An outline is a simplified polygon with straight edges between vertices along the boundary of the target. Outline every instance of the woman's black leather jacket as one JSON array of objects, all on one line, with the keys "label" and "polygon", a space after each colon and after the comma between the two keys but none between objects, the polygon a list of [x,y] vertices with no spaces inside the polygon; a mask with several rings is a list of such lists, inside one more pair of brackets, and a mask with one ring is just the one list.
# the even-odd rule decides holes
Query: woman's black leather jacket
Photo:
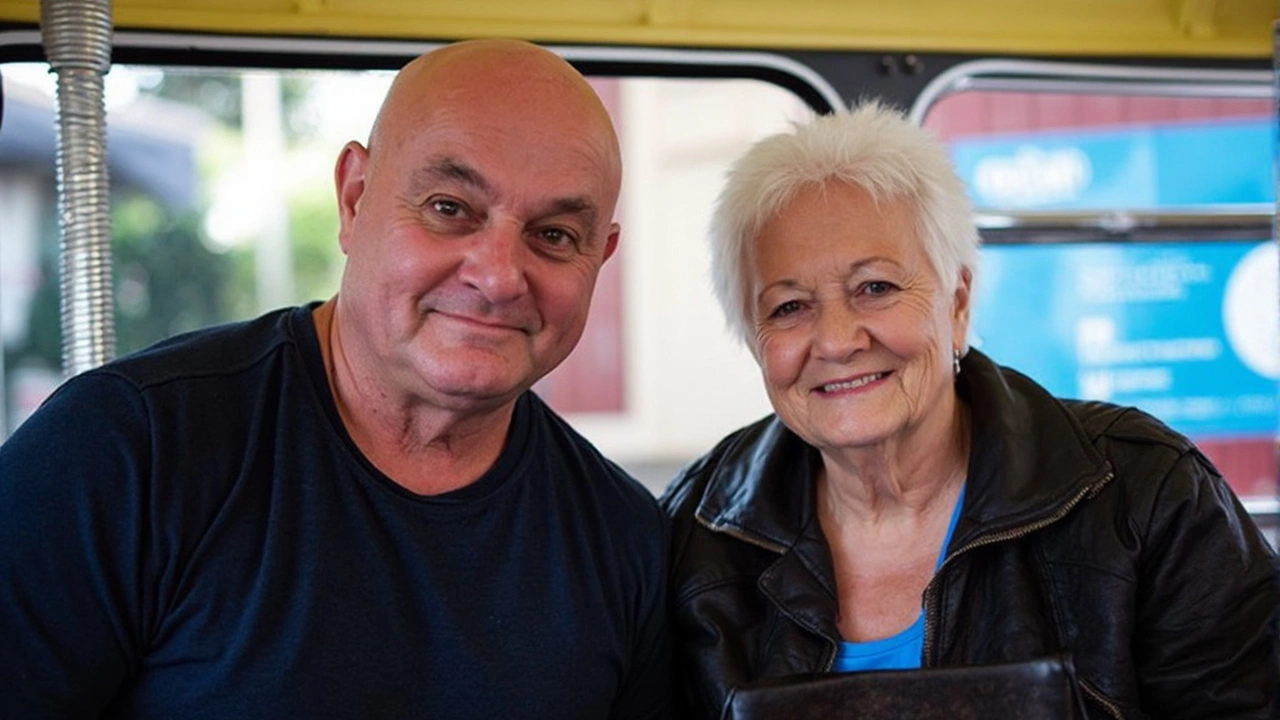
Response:
[{"label": "woman's black leather jacket", "polygon": [[[1071,654],[1090,718],[1279,718],[1280,648],[1276,619],[1280,598],[1275,555],[1216,470],[1189,441],[1140,411],[1094,402],[1058,401],[1029,379],[973,351],[963,362],[956,390],[972,411],[972,449],[962,512],[944,562],[922,596],[926,627],[922,663],[925,667],[1020,661],[1062,653]],[[718,718],[729,690],[762,679],[831,670],[840,636],[836,626],[837,604],[829,549],[816,519],[813,482],[819,454],[772,417],[736,432],[679,475],[661,500],[673,519],[672,584],[678,677],[691,717]]]}]

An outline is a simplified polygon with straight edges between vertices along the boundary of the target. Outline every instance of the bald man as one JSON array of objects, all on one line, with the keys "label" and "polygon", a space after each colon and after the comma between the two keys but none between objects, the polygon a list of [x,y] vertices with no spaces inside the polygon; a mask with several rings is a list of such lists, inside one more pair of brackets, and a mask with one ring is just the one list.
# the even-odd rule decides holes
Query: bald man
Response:
[{"label": "bald man", "polygon": [[578,343],[599,269],[617,247],[619,229],[611,220],[621,184],[618,143],[606,112],[588,84],[562,59],[532,45],[511,41],[476,41],[444,47],[410,63],[396,77],[365,147],[353,141],[342,150],[335,171],[344,272],[338,294],[327,302],[277,311],[248,322],[177,337],[69,381],[0,448],[0,718],[285,718],[658,718],[668,713],[664,526],[653,497],[565,424],[529,390]]}]

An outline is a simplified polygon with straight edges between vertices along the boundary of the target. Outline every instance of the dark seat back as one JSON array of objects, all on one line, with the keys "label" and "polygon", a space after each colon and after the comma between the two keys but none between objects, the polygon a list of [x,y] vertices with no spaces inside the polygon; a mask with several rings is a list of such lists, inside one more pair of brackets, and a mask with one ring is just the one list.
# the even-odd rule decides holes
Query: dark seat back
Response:
[{"label": "dark seat back", "polygon": [[1072,665],[1068,657],[1055,657],[1011,664],[898,671],[863,672],[796,677],[734,690],[729,697],[722,717],[726,720],[830,720],[835,718],[866,720],[1077,720],[1083,717]]}]

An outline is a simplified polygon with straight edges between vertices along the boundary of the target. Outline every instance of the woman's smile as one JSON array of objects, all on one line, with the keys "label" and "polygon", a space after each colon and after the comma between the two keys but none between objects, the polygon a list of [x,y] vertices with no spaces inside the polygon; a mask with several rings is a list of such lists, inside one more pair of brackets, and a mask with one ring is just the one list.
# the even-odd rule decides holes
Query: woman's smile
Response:
[{"label": "woman's smile", "polygon": [[891,371],[882,371],[853,377],[848,379],[825,383],[815,388],[815,392],[821,395],[841,395],[870,390],[880,385],[891,375]]}]

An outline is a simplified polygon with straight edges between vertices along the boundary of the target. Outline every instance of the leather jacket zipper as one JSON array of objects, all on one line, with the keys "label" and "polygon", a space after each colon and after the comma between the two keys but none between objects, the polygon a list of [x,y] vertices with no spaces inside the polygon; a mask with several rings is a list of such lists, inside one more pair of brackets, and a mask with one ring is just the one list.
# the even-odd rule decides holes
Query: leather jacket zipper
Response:
[{"label": "leather jacket zipper", "polygon": [[1049,517],[1012,529],[982,536],[963,546],[946,558],[925,590],[925,610],[926,616],[924,638],[923,658],[927,663],[933,655],[936,638],[937,612],[935,608],[940,580],[943,570],[957,557],[975,548],[992,544],[1021,538],[1055,523],[1063,518],[1077,505],[1085,499],[1094,497],[1104,487],[1114,479],[1114,474],[1109,468],[1106,473],[1096,482],[1082,489],[1072,498]]},{"label": "leather jacket zipper", "polygon": [[1079,679],[1078,683],[1082,691],[1105,710],[1110,715],[1117,720],[1125,720],[1122,712],[1110,701],[1083,679]]},{"label": "leather jacket zipper", "polygon": [[721,533],[728,535],[736,539],[780,555],[784,554],[787,548],[783,545],[760,540],[730,526],[724,525],[715,525],[695,514],[696,522],[712,532]]}]

